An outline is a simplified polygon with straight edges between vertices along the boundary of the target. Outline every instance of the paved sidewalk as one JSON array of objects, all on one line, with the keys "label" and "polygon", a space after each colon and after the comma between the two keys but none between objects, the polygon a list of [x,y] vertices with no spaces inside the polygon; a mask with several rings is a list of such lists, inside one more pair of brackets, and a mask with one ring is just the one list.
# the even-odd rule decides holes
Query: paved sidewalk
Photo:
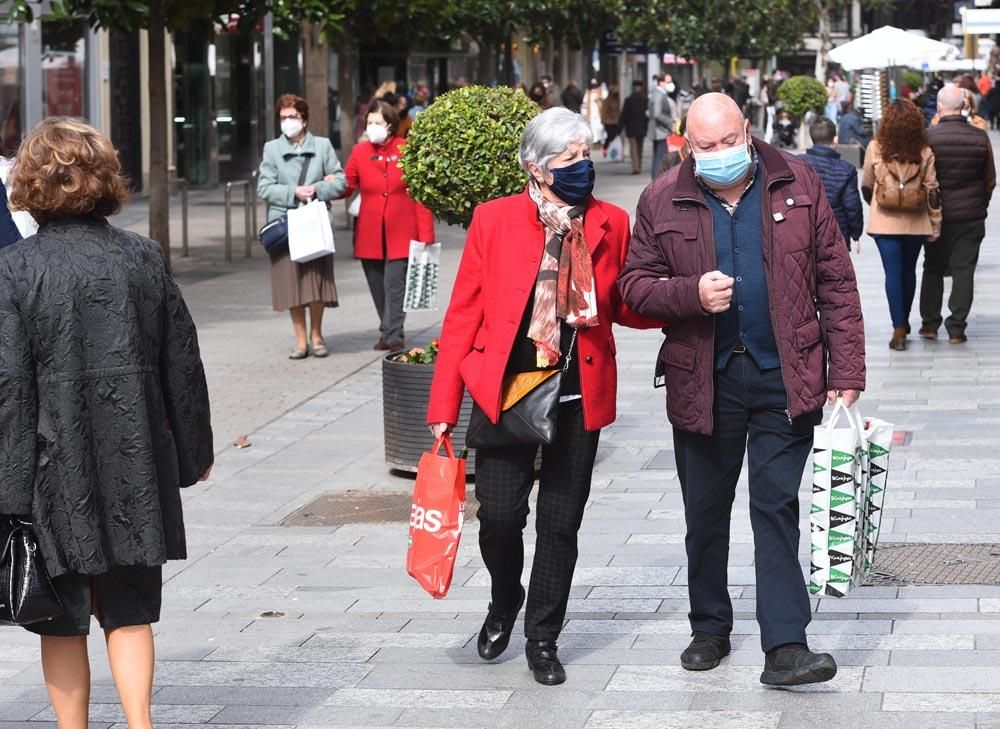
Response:
[{"label": "paved sidewalk", "polygon": [[[474,639],[489,600],[488,577],[478,553],[476,521],[467,524],[451,595],[433,602],[404,573],[406,529],[403,523],[325,528],[280,527],[282,518],[324,492],[354,490],[409,492],[413,481],[389,475],[382,459],[380,369],[365,365],[370,313],[354,275],[338,277],[349,304],[332,313],[330,331],[345,331],[341,363],[308,361],[299,374],[278,361],[286,345],[283,319],[268,314],[260,261],[235,265],[237,272],[198,279],[207,252],[179,273],[203,335],[212,384],[226,427],[254,430],[250,449],[223,448],[227,434],[220,429],[218,463],[212,482],[185,493],[191,559],[168,566],[163,621],[157,626],[159,659],[153,715],[160,729],[198,724],[249,727],[568,727],[640,729],[705,726],[738,729],[826,727],[1000,729],[1000,586],[858,588],[848,599],[813,599],[812,647],[835,652],[842,670],[830,684],[797,690],[771,690],[757,683],[762,659],[754,616],[753,557],[744,482],[734,511],[730,577],[736,613],[733,654],[719,669],[699,675],[681,670],[677,656],[688,639],[682,509],[661,393],[650,388],[659,333],[618,330],[621,418],[604,433],[561,650],[570,678],[563,687],[543,688],[532,681],[517,639],[502,660],[486,665],[476,655]],[[908,352],[891,352],[886,345],[891,332],[877,253],[871,238],[855,261],[861,282],[869,344],[869,388],[861,402],[862,412],[891,420],[913,437],[891,455],[884,542],[1000,542],[1000,458],[996,433],[1000,422],[1000,225],[992,222],[982,250],[976,305],[966,346],[914,340]],[[7,629],[0,634],[0,729],[48,727],[53,720],[43,686],[34,636]],[[94,636],[94,727],[125,727],[104,659],[102,640]],[[599,165],[599,195],[632,209],[647,176],[629,176],[621,165]],[[278,383],[319,394],[275,419]],[[803,486],[803,562],[808,560],[809,487]],[[263,350],[274,362],[256,371]]]}]

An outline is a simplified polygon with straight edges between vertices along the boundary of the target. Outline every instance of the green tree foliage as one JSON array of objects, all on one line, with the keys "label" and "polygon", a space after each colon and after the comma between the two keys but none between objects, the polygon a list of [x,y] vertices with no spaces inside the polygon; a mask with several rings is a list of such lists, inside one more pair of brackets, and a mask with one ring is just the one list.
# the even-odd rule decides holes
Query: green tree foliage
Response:
[{"label": "green tree foliage", "polygon": [[695,57],[700,60],[725,62],[734,57],[763,58],[800,47],[803,36],[812,31],[816,17],[815,6],[797,0],[649,0],[639,0],[629,4],[629,12],[623,15],[619,36],[625,40],[665,45],[671,52]]},{"label": "green tree foliage", "polygon": [[826,86],[812,76],[794,76],[783,82],[778,90],[778,99],[783,102],[785,109],[794,117],[801,119],[810,111],[822,112],[827,101]]},{"label": "green tree foliage", "polygon": [[474,206],[492,199],[521,192],[527,181],[517,159],[518,145],[526,125],[541,109],[523,94],[506,87],[493,88],[471,86],[443,94],[424,112],[417,116],[409,133],[402,160],[404,175],[411,196],[432,211],[436,217],[450,224],[470,225]]}]

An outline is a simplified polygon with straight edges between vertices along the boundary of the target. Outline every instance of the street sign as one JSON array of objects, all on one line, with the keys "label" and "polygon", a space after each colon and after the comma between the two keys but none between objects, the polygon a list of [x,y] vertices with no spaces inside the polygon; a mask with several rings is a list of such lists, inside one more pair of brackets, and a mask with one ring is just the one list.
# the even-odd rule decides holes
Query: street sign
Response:
[{"label": "street sign", "polygon": [[601,52],[606,55],[619,55],[622,53],[644,55],[648,52],[647,48],[644,44],[630,43],[624,43],[617,38],[616,34],[612,31],[607,31],[602,38],[601,43]]},{"label": "street sign", "polygon": [[963,33],[973,35],[988,35],[1000,33],[1000,9],[982,9],[966,8],[962,15]]}]

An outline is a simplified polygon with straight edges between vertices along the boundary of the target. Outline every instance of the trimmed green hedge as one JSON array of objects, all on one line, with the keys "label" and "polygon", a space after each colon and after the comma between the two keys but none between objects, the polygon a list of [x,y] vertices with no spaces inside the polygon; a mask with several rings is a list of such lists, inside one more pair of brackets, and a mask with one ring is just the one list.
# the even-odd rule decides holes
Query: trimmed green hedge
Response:
[{"label": "trimmed green hedge", "polygon": [[408,136],[401,163],[410,195],[429,209],[439,219],[451,224],[469,225],[475,205],[500,197],[520,192],[526,184],[526,177],[517,160],[517,151],[525,126],[541,109],[521,92],[505,87],[470,86],[445,93],[416,118]]},{"label": "trimmed green hedge", "polygon": [[778,90],[778,99],[784,103],[784,108],[794,117],[801,119],[810,111],[822,113],[827,102],[827,91],[823,83],[810,76],[796,76],[788,79],[782,83]]}]

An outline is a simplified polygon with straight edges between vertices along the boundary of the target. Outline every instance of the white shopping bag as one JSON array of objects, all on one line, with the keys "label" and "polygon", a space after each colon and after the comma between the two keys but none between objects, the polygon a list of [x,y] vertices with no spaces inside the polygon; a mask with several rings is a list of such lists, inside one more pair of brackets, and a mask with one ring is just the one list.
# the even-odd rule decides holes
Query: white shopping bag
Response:
[{"label": "white shopping bag", "polygon": [[351,202],[349,206],[347,211],[349,215],[353,217],[357,217],[360,215],[361,203],[361,196],[359,193]]},{"label": "white shopping bag", "polygon": [[623,160],[624,151],[621,136],[617,136],[607,145],[607,155],[610,160],[619,162]]},{"label": "white shopping bag", "polygon": [[441,243],[429,244],[411,240],[403,308],[405,312],[437,310],[437,296]]},{"label": "white shopping bag", "polygon": [[291,261],[302,263],[335,253],[333,231],[326,203],[318,200],[312,200],[307,205],[287,210],[289,249]]},{"label": "white shopping bag", "polygon": [[860,539],[860,547],[855,556],[855,584],[863,582],[871,573],[878,541],[887,483],[889,454],[891,449],[894,425],[884,420],[867,418],[862,418],[858,415],[863,425],[862,437],[863,473],[858,502],[858,527]]},{"label": "white shopping bag", "polygon": [[[855,556],[861,547],[858,531],[857,508],[860,487],[863,481],[863,427],[856,411],[846,407],[839,398],[828,419],[814,429],[813,464],[813,500],[810,514],[811,536],[811,571],[809,588],[811,593],[837,597],[845,596],[854,581]],[[842,415],[846,415],[847,427],[837,427]]]}]

